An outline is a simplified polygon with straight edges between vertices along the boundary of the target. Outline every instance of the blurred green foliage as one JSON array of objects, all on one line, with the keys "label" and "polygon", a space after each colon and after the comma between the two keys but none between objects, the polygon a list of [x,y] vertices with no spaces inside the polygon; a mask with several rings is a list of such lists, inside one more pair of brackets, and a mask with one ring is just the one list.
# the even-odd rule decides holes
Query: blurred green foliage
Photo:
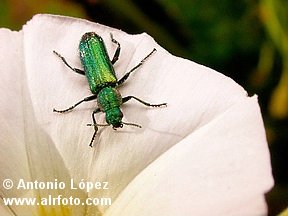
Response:
[{"label": "blurred green foliage", "polygon": [[84,18],[124,30],[130,33],[137,33],[146,32],[155,38],[158,43],[172,53],[187,58],[215,69],[231,77],[245,88],[249,94],[258,94],[259,100],[265,123],[271,155],[275,185],[274,189],[268,193],[269,215],[275,215],[288,206],[288,172],[287,168],[288,148],[288,9],[288,0],[238,0],[234,1],[226,0],[148,0],[144,1],[136,0],[44,0],[40,2],[35,0],[0,0],[0,26],[18,29],[36,13],[48,13],[65,15]]},{"label": "blurred green foliage", "polygon": [[38,1],[36,0],[0,0],[0,27],[5,27],[9,28],[13,30],[20,30],[25,23],[32,18],[32,16],[38,13],[43,13],[58,14],[76,17],[85,17],[85,12],[80,5],[76,3],[72,3],[71,1],[45,0]]},{"label": "blurred green foliage", "polygon": [[274,117],[280,118],[287,117],[288,113],[288,1],[280,0],[261,0],[260,6],[262,13],[262,17],[264,25],[271,39],[277,50],[278,50],[283,61],[282,72],[281,79],[278,85],[273,92],[271,101],[270,106],[270,112]]}]

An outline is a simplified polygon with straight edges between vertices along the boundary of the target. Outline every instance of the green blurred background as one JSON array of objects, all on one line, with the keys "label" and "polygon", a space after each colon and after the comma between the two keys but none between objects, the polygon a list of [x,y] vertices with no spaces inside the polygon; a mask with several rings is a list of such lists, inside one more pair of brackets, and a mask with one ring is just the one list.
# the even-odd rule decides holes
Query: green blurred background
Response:
[{"label": "green blurred background", "polygon": [[155,38],[158,43],[173,54],[187,58],[217,70],[231,77],[246,89],[250,95],[258,94],[259,100],[264,119],[271,156],[275,186],[266,196],[269,208],[269,215],[276,215],[283,211],[288,205],[288,74],[288,0],[192,0],[113,0],[21,0],[0,0],[0,26],[18,30],[36,13],[52,13],[84,18],[124,30],[129,33],[137,33],[146,32]]}]

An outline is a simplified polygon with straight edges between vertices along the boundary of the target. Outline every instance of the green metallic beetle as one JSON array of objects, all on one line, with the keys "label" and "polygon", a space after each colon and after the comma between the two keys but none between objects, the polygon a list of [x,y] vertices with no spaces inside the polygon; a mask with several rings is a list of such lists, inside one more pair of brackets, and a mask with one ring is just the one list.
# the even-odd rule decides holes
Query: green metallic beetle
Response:
[{"label": "green metallic beetle", "polygon": [[[116,51],[112,60],[110,61],[105,45],[102,38],[94,32],[88,32],[83,35],[79,45],[80,57],[84,70],[71,67],[61,55],[55,51],[53,51],[69,68],[75,72],[86,76],[89,84],[90,89],[93,95],[86,97],[67,109],[63,110],[59,110],[53,109],[53,112],[64,113],[73,109],[83,102],[97,99],[98,107],[92,113],[93,124],[86,124],[89,126],[94,126],[94,133],[89,145],[91,148],[99,127],[96,126],[107,126],[112,125],[113,129],[122,128],[124,124],[138,127],[142,126],[131,123],[126,123],[122,121],[123,115],[119,106],[133,98],[146,106],[155,107],[166,106],[166,103],[156,104],[151,104],[133,96],[122,97],[116,88],[120,85],[124,83],[131,73],[141,66],[156,50],[155,48],[138,64],[125,74],[121,79],[117,80],[113,66],[119,57],[121,48],[119,42],[114,39],[111,33],[111,41],[117,45]],[[95,114],[99,112],[104,112],[106,115],[106,120],[107,124],[96,124]]]}]

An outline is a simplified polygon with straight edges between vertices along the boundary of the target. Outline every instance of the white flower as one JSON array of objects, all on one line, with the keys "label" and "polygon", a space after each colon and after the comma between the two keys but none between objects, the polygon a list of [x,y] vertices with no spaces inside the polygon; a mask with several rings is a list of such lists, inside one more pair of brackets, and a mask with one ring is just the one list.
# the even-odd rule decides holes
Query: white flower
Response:
[{"label": "white flower", "polygon": [[[49,196],[75,197],[80,199],[108,197],[112,199],[112,206],[64,205],[36,205],[26,206],[6,205],[2,201],[0,215],[77,215],[103,215],[107,216],[124,215],[138,216],[179,215],[260,215],[267,213],[264,195],[273,185],[270,161],[263,123],[256,96],[248,97],[244,89],[232,80],[210,69],[187,60],[173,56],[162,48],[147,34],[130,35],[118,30],[83,20],[51,15],[37,15],[18,32],[1,29],[0,34],[1,65],[0,94],[1,105],[0,144],[0,180],[11,179],[15,186],[10,190],[1,188],[0,193],[2,200],[14,197],[36,197],[38,201]],[[95,30],[104,40],[111,59],[117,47],[110,40],[110,32],[121,44],[120,58],[115,65],[117,77],[121,77],[144,58],[154,47],[158,51],[134,73],[119,90],[123,96],[133,95],[152,103],[169,103],[166,108],[148,108],[134,101],[128,102],[122,106],[125,122],[132,122],[142,125],[142,129],[126,126],[116,131],[109,127],[99,128],[93,148],[88,147],[94,128],[85,125],[92,122],[91,113],[97,106],[96,101],[83,103],[72,111],[66,114],[52,113],[53,108],[67,108],[90,94],[86,77],[72,72],[52,51],[55,50],[65,57],[69,64],[77,68],[81,68],[78,51],[79,40],[84,33]],[[15,188],[20,179],[33,182],[64,182],[66,186],[64,190],[35,189],[29,190]],[[108,189],[72,190],[69,185],[71,178],[76,186],[81,182],[108,182]],[[105,123],[105,115],[102,113],[97,116],[97,123]]]}]

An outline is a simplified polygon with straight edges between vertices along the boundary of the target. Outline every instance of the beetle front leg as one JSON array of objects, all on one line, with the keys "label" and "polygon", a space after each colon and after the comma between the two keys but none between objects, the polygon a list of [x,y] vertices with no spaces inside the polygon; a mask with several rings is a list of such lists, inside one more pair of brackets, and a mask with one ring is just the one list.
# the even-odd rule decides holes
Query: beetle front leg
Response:
[{"label": "beetle front leg", "polygon": [[100,108],[98,108],[94,110],[92,114],[93,125],[89,124],[86,125],[89,126],[94,126],[94,132],[90,142],[89,145],[91,147],[93,146],[93,142],[97,133],[98,129],[95,117],[96,114],[101,111]]},{"label": "beetle front leg", "polygon": [[167,103],[155,104],[151,104],[144,101],[134,96],[126,96],[128,97],[124,97],[122,100],[123,104],[124,103],[128,101],[133,98],[134,99],[143,104],[147,106],[154,107],[168,106],[167,105]]},{"label": "beetle front leg", "polygon": [[91,140],[89,146],[91,147],[93,146],[93,142],[97,133],[98,129],[98,126],[102,127],[107,126],[109,126],[109,124],[98,124],[96,121],[95,115],[100,112],[101,112],[100,108],[98,108],[94,110],[92,114],[92,116],[93,124],[87,124],[87,126],[93,126],[94,128],[94,132]]},{"label": "beetle front leg", "polygon": [[62,110],[56,110],[54,107],[53,112],[64,113],[69,111],[73,109],[77,106],[81,104],[83,102],[85,102],[96,99],[97,97],[97,95],[93,95],[86,97],[72,106],[66,109]]}]

